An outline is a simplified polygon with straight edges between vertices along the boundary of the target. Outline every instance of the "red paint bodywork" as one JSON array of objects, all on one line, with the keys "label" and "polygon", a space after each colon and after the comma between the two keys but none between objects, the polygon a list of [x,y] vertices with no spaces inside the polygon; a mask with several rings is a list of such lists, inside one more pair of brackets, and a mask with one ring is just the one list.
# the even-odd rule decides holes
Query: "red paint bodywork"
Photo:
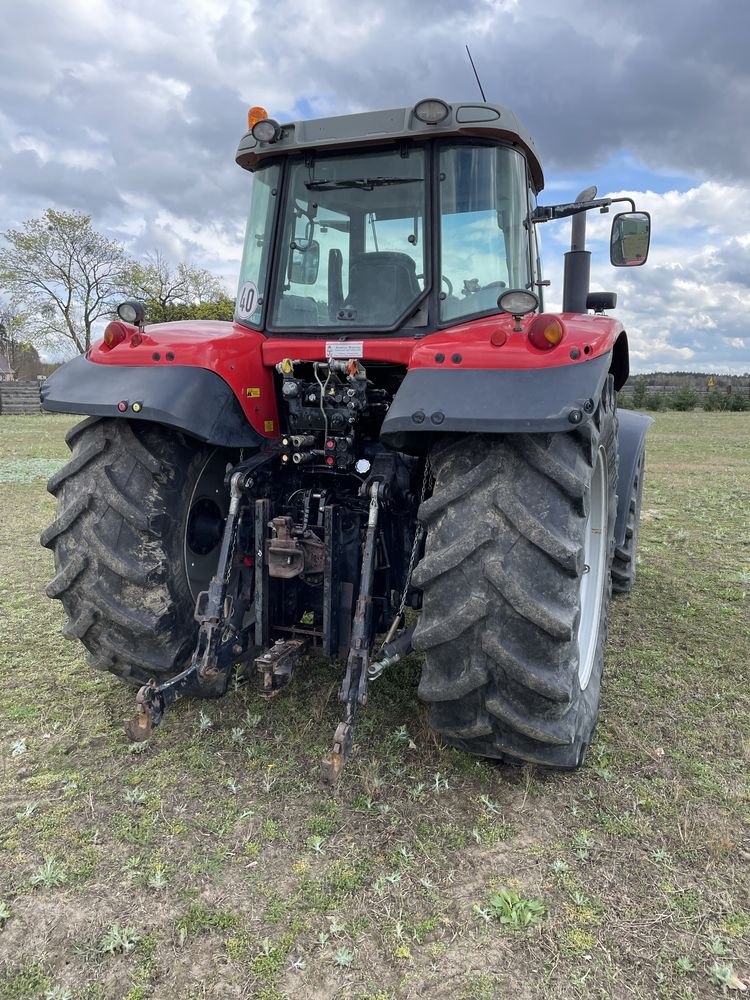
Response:
[{"label": "red paint bodywork", "polygon": [[[99,364],[155,367],[172,365],[200,367],[216,373],[232,388],[250,424],[263,436],[274,439],[280,432],[274,381],[274,365],[286,357],[296,360],[325,360],[325,341],[340,340],[340,335],[270,337],[237,324],[217,321],[191,321],[147,326],[139,344],[130,339],[109,349],[101,340],[90,349],[89,360]],[[548,350],[535,349],[525,333],[536,313],[520,321],[521,331],[515,331],[513,318],[504,314],[469,321],[419,338],[394,336],[360,337],[354,332],[348,334],[348,340],[363,340],[363,360],[391,362],[413,370],[425,368],[505,370],[543,369],[581,363],[610,352],[623,329],[618,320],[603,316],[564,313],[555,315],[566,329],[560,345]],[[508,337],[500,347],[491,344],[491,335],[501,329]],[[575,348],[579,357],[570,357]]]}]

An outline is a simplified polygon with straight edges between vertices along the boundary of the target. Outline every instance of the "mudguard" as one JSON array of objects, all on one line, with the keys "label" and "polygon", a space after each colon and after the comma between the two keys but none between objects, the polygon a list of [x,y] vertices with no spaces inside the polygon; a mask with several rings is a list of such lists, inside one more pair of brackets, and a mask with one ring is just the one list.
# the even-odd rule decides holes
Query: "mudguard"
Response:
[{"label": "mudguard", "polygon": [[589,419],[602,392],[611,364],[611,352],[574,365],[520,370],[496,369],[452,369],[420,368],[410,370],[396,394],[381,428],[381,440],[390,446],[403,451],[423,451],[433,435],[445,433],[538,433],[568,431]]},{"label": "mudguard", "polygon": [[[81,356],[65,364],[46,379],[41,388],[42,408],[48,411],[152,421],[177,428],[209,444],[226,447],[259,447],[266,439],[256,432],[246,418],[234,392],[218,374],[199,367],[179,365],[160,367],[96,364]],[[120,402],[127,404],[124,412],[117,409]],[[140,404],[140,409],[133,410],[133,403]]]},{"label": "mudguard", "polygon": [[618,409],[619,424],[618,435],[619,458],[618,491],[618,504],[615,528],[615,543],[618,547],[624,544],[628,513],[638,460],[645,445],[645,437],[649,427],[653,421],[652,417],[628,410]]}]

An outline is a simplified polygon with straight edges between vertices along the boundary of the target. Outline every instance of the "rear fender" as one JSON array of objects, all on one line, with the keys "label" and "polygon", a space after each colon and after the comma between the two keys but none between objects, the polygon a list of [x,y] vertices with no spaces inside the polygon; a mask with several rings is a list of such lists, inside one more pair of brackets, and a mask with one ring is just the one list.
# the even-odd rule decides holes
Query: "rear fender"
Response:
[{"label": "rear fender", "polygon": [[142,330],[122,324],[129,332],[124,341],[109,347],[103,340],[95,343],[85,357],[76,358],[55,371],[46,381],[41,391],[45,410],[153,421],[180,429],[206,443],[229,447],[251,447],[278,436],[278,417],[272,369],[263,364],[261,352],[264,336],[234,323],[215,321],[187,321],[147,326]]},{"label": "rear fender", "polygon": [[645,447],[645,438],[649,427],[653,422],[653,418],[633,411],[620,409],[618,413],[619,423],[618,436],[619,458],[618,487],[618,503],[615,527],[615,543],[618,547],[624,544],[627,525],[627,517],[639,459]]},{"label": "rear fender", "polygon": [[[41,391],[43,409],[49,411],[150,421],[173,427],[212,445],[228,447],[258,447],[266,440],[249,423],[234,392],[219,374],[199,367],[177,365],[158,367],[96,364],[81,356],[67,363],[52,373],[44,382]],[[124,404],[123,410],[118,409],[118,404]]]},{"label": "rear fender", "polygon": [[390,407],[381,429],[381,440],[393,448],[420,453],[426,449],[435,435],[445,433],[484,433],[488,434],[539,433],[569,431],[591,419],[606,382],[612,359],[610,352],[580,363],[546,368],[508,369],[492,368],[476,369],[414,368],[409,370]]}]

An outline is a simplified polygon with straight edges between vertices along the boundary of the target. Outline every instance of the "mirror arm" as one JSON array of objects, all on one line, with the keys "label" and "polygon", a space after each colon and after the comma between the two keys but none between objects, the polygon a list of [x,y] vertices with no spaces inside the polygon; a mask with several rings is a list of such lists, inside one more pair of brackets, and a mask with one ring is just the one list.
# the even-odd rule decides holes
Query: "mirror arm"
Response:
[{"label": "mirror arm", "polygon": [[581,202],[564,203],[550,206],[537,206],[531,217],[531,223],[538,223],[565,218],[596,208],[606,211],[611,204],[622,202],[628,202],[631,206],[632,211],[636,211],[634,202],[632,198],[625,196],[625,197],[597,199]]},{"label": "mirror arm", "polygon": [[636,208],[634,200],[628,196],[622,196],[624,197],[615,198],[611,199],[611,203],[616,203],[625,202],[629,203],[632,212],[636,212]]}]

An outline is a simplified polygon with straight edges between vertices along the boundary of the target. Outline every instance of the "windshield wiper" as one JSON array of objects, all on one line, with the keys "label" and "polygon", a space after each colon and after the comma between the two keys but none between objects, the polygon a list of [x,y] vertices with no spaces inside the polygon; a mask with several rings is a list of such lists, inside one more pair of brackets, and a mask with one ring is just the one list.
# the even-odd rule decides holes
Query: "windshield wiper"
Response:
[{"label": "windshield wiper", "polygon": [[414,183],[423,181],[423,178],[413,177],[385,177],[381,176],[370,178],[356,178],[341,180],[312,180],[305,185],[308,190],[358,189],[371,192],[374,188],[393,185]]}]

